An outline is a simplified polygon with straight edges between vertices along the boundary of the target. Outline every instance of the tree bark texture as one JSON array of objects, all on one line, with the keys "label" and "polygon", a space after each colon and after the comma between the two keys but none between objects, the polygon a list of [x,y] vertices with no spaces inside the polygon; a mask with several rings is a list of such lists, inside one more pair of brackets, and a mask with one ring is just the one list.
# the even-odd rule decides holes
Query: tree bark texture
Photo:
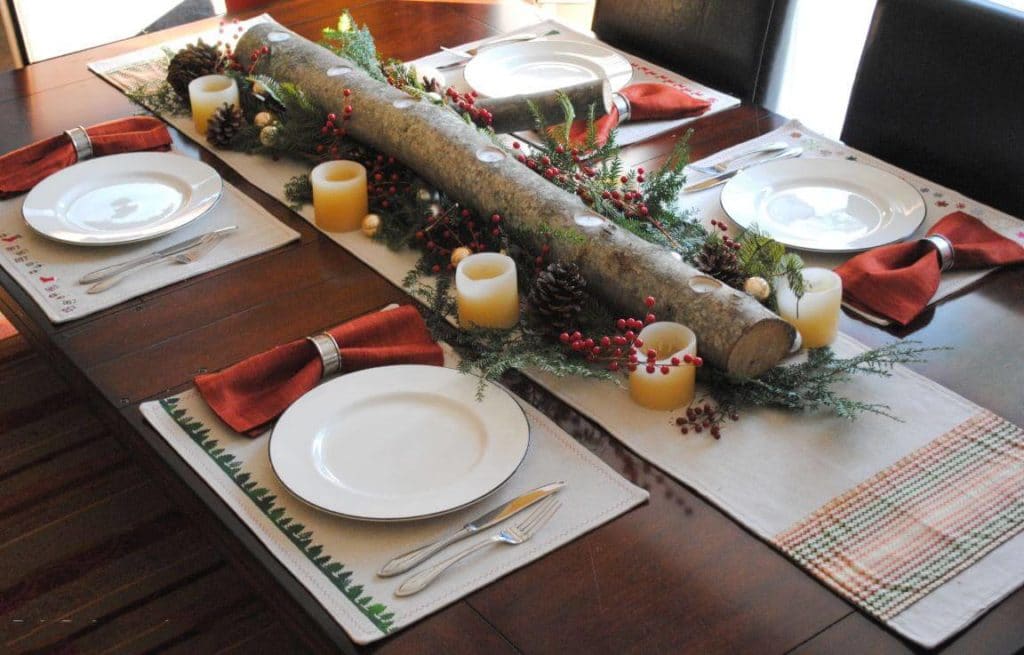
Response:
[{"label": "tree bark texture", "polygon": [[[453,112],[425,100],[417,101],[398,89],[372,79],[351,62],[275,23],[252,26],[237,44],[236,52],[250,52],[267,44],[271,51],[264,64],[273,78],[298,85],[314,102],[339,115],[347,103],[355,108],[346,126],[351,137],[403,161],[432,185],[483,214],[501,213],[512,226],[543,239],[538,229],[568,228],[580,231],[585,239],[551,239],[552,261],[577,261],[590,289],[617,311],[641,312],[646,295],[656,296],[659,320],[674,320],[690,327],[697,335],[699,352],[705,361],[736,376],[757,376],[778,363],[789,351],[795,335],[792,327],[749,296],[714,280],[682,261],[678,254],[639,238],[597,214],[574,195],[556,187],[495,146],[491,139],[466,123]],[[344,89],[351,89],[351,98],[343,95]]]},{"label": "tree bark texture", "polygon": [[576,117],[581,119],[589,117],[590,107],[594,107],[594,117],[599,118],[607,114],[613,104],[610,85],[607,80],[596,80],[564,88],[558,91],[550,91],[499,98],[481,98],[476,101],[476,106],[490,111],[493,117],[492,129],[499,134],[531,130],[535,128],[534,118],[529,106],[531,102],[542,117],[545,125],[558,125],[565,122],[565,116],[560,99],[560,93],[564,93],[573,107]]}]

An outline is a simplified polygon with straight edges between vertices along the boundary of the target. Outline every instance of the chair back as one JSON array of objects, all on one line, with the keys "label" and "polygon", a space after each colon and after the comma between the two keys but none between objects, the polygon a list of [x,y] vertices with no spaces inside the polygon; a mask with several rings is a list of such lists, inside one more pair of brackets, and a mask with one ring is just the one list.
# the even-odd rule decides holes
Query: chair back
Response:
[{"label": "chair back", "polygon": [[597,0],[592,27],[598,38],[614,46],[684,75],[718,90],[735,95],[745,102],[761,102],[774,60],[785,15],[790,0],[657,0],[638,2],[623,0]]},{"label": "chair back", "polygon": [[878,0],[852,91],[841,139],[854,147],[1019,217],[1024,217],[1024,13],[981,0]]}]

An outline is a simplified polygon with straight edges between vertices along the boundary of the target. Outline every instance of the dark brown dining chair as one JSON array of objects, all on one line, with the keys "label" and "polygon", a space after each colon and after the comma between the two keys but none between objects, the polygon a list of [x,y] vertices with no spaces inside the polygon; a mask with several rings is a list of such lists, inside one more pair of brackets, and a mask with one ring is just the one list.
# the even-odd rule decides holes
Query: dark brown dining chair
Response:
[{"label": "dark brown dining chair", "polygon": [[791,0],[657,0],[641,2],[622,0],[597,0],[592,27],[598,39],[716,89],[736,96],[746,102],[762,102],[773,66],[786,13]]},{"label": "dark brown dining chair", "polygon": [[1018,217],[1024,217],[1024,13],[982,0],[878,0],[855,80],[841,139],[848,144]]}]

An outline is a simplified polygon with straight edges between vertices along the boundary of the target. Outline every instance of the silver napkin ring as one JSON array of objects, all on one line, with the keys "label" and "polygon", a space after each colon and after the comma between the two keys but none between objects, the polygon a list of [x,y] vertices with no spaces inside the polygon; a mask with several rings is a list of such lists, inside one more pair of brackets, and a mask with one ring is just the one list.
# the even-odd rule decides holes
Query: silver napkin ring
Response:
[{"label": "silver napkin ring", "polygon": [[342,359],[339,347],[333,336],[326,332],[306,338],[317,348],[323,367],[321,379],[326,378],[340,371],[342,364]]},{"label": "silver napkin ring", "polygon": [[618,111],[620,121],[625,122],[629,120],[631,113],[631,106],[628,98],[618,93],[613,93],[612,96],[613,105]]},{"label": "silver napkin ring", "polygon": [[83,127],[79,126],[68,130],[64,132],[71,140],[76,152],[77,157],[77,161],[83,161],[89,159],[93,156],[93,149],[90,137]]},{"label": "silver napkin ring", "polygon": [[955,251],[953,245],[949,239],[942,235],[938,234],[932,234],[920,240],[930,243],[938,252],[940,263],[940,271],[947,271],[953,267],[955,258]]}]

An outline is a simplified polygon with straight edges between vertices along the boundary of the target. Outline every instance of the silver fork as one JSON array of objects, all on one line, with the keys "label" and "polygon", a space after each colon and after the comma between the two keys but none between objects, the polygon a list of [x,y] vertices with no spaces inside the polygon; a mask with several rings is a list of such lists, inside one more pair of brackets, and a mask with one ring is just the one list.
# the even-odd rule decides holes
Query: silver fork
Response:
[{"label": "silver fork", "polygon": [[749,159],[754,158],[784,150],[789,147],[788,143],[779,141],[767,144],[752,150],[741,153],[728,159],[713,165],[691,165],[690,168],[701,173],[709,175],[714,175],[728,171],[739,163]]},{"label": "silver fork", "polygon": [[128,268],[122,272],[102,280],[94,284],[87,289],[87,293],[92,294],[101,293],[115,286],[133,273],[153,264],[170,260],[184,264],[190,264],[204,255],[220,241],[223,234],[211,233],[203,236],[199,243],[188,250],[181,253],[168,255],[149,262],[145,266]]},{"label": "silver fork", "polygon": [[499,543],[515,546],[526,542],[549,521],[561,506],[561,503],[550,497],[542,502],[518,525],[504,529],[489,539],[465,549],[449,558],[413,575],[404,581],[395,591],[395,595],[400,597],[412,595],[422,590],[430,584],[446,570],[456,563],[478,551]]},{"label": "silver fork", "polygon": [[188,250],[173,256],[174,261],[181,264],[191,264],[203,257],[217,246],[225,236],[218,234]]}]

